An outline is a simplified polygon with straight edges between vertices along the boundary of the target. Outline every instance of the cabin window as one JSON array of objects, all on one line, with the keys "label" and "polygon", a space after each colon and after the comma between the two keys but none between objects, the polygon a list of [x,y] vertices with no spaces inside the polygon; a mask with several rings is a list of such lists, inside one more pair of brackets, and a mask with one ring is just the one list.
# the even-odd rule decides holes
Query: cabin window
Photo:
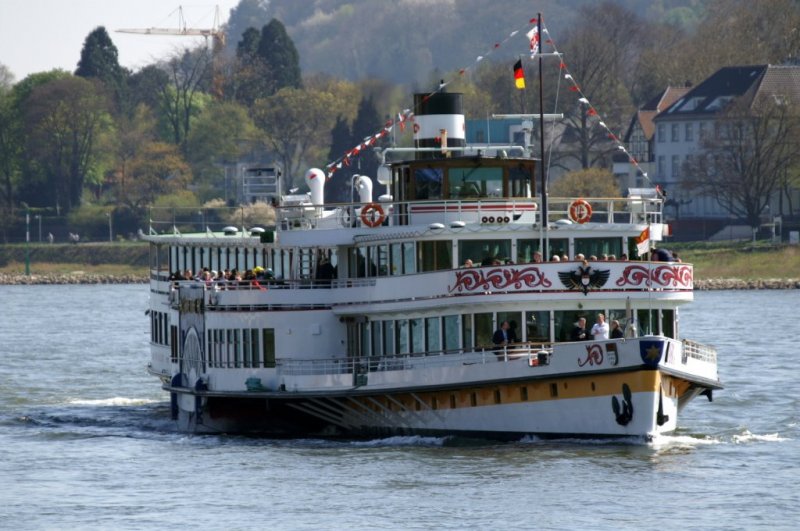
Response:
[{"label": "cabin window", "polygon": [[398,320],[395,325],[396,329],[395,339],[396,341],[396,354],[405,354],[409,353],[409,324],[408,320]]},{"label": "cabin window", "polygon": [[637,310],[637,322],[639,335],[655,335],[659,333],[658,326],[658,310],[639,309],[641,310]]},{"label": "cabin window", "polygon": [[[533,262],[533,253],[541,250],[540,244],[540,240],[538,239],[521,239],[517,241],[517,263],[529,263]],[[549,256],[543,256],[543,261],[548,261],[553,255],[557,254],[560,256],[567,253],[569,245],[568,239],[564,238],[551,238],[548,240],[549,248]]]},{"label": "cabin window", "polygon": [[441,199],[444,177],[444,173],[442,168],[419,168],[414,171],[415,200],[426,200]]},{"label": "cabin window", "polygon": [[492,337],[494,332],[493,315],[492,313],[474,313],[475,343],[476,346],[488,346],[492,345]]},{"label": "cabin window", "polygon": [[416,272],[415,249],[413,242],[406,242],[402,244],[403,260],[403,274],[412,274]]},{"label": "cabin window", "polygon": [[497,312],[497,327],[494,329],[499,329],[501,325],[504,321],[509,321],[511,336],[516,336],[519,341],[523,341],[523,332],[520,326],[522,322],[522,312]]},{"label": "cabin window", "polygon": [[472,260],[473,264],[478,265],[493,265],[495,260],[499,260],[502,265],[507,258],[511,258],[511,240],[461,240],[458,242],[459,254],[459,263],[462,264],[468,259]]},{"label": "cabin window", "polygon": [[444,350],[449,351],[455,351],[459,349],[459,319],[457,315],[447,315],[442,318],[444,330]]},{"label": "cabin window", "polygon": [[425,319],[426,352],[437,352],[441,350],[440,323],[439,317],[433,317]]},{"label": "cabin window", "polygon": [[608,256],[612,255],[618,259],[622,253],[622,239],[618,237],[611,237],[609,238],[576,238],[574,242],[575,255],[582,253],[587,260],[592,256],[602,259],[603,255]]},{"label": "cabin window", "polygon": [[421,353],[426,351],[425,344],[425,335],[424,320],[420,318],[409,320],[411,336],[411,352],[416,353]]},{"label": "cabin window", "polygon": [[452,269],[452,243],[448,240],[438,240],[434,241],[423,241],[418,243],[418,270],[422,272]]},{"label": "cabin window", "polygon": [[533,186],[534,178],[533,171],[533,166],[525,167],[521,165],[517,167],[512,167],[508,169],[509,197],[523,197],[527,198],[532,196],[532,191],[536,188]]},{"label": "cabin window", "polygon": [[275,368],[275,338],[274,329],[262,329],[262,346],[263,366],[269,368]]},{"label": "cabin window", "polygon": [[470,314],[463,314],[462,317],[463,326],[462,333],[462,344],[464,350],[472,349],[474,344],[473,339],[473,316]]},{"label": "cabin window", "polygon": [[394,321],[383,321],[382,324],[383,333],[384,355],[394,355],[396,351],[395,348],[395,338],[394,340],[395,332],[395,325]]},{"label": "cabin window", "polygon": [[387,244],[382,244],[375,247],[375,258],[377,265],[377,272],[378,276],[388,276],[390,269],[389,252],[389,248]]},{"label": "cabin window", "polygon": [[549,311],[528,311],[526,314],[525,324],[526,332],[526,338],[527,342],[546,343],[550,341],[550,324]]},{"label": "cabin window", "polygon": [[488,168],[477,166],[479,167],[461,168],[451,168],[448,172],[448,190],[450,198],[468,198],[495,197],[499,198],[503,196],[503,169],[499,167],[494,167]]},{"label": "cabin window", "polygon": [[[570,310],[568,311],[554,311],[554,319],[555,341],[572,341],[571,336],[574,328],[577,324],[579,318],[583,316],[586,320],[587,333],[596,321],[596,315],[603,310]],[[593,339],[589,334],[585,340]]]}]

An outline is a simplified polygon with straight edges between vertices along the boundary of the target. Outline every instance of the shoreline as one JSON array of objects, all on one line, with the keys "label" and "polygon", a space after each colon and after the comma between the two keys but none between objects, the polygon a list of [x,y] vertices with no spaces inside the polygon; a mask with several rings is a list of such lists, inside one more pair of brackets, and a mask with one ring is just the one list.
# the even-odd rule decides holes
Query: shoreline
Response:
[{"label": "shoreline", "polygon": [[[149,280],[148,275],[114,275],[77,272],[60,274],[33,274],[29,276],[22,274],[12,274],[0,273],[0,285],[81,285],[104,284],[146,284]],[[720,278],[716,279],[699,279],[694,281],[694,291],[722,290],[773,290],[800,289],[800,279],[754,279],[748,280],[732,278]]]}]

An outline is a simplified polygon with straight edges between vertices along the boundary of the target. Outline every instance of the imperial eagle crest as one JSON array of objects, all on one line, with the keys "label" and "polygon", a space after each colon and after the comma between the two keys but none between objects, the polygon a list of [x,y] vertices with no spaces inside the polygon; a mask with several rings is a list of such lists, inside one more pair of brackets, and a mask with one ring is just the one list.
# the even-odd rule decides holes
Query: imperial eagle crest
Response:
[{"label": "imperial eagle crest", "polygon": [[565,287],[571,290],[576,289],[582,290],[586,296],[590,288],[602,288],[608,280],[610,274],[610,270],[598,270],[594,269],[590,266],[578,266],[577,270],[558,273],[559,278]]}]

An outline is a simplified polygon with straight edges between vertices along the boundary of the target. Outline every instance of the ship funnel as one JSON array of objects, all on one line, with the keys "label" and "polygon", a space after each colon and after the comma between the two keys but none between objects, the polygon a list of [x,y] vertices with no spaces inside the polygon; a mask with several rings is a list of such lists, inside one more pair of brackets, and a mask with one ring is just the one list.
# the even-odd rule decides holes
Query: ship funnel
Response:
[{"label": "ship funnel", "polygon": [[373,185],[372,181],[368,176],[362,175],[354,176],[354,184],[358,190],[360,201],[363,203],[372,203],[372,191]]},{"label": "ship funnel", "polygon": [[323,171],[316,168],[312,168],[307,171],[305,175],[305,181],[309,188],[311,193],[311,203],[315,205],[324,205],[324,188],[326,177]]},{"label": "ship funnel", "polygon": [[459,93],[447,93],[442,90],[432,94],[419,93],[414,95],[414,100],[416,112],[414,118],[414,134],[415,148],[442,148],[441,151],[429,152],[418,152],[416,159],[441,158],[449,156],[447,147],[465,147],[465,119],[463,113],[463,95]]}]

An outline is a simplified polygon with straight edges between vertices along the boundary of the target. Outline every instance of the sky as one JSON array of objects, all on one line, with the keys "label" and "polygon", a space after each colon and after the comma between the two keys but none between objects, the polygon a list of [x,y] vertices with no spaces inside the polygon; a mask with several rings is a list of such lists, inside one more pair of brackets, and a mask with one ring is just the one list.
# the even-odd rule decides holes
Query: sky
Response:
[{"label": "sky", "polygon": [[[18,82],[30,74],[59,68],[72,72],[76,69],[83,43],[87,35],[98,26],[104,26],[118,50],[120,64],[134,71],[185,47],[203,43],[203,37],[169,37],[115,33],[122,28],[179,27],[178,9],[181,0],[0,0],[0,62],[9,68]],[[226,22],[231,10],[240,0],[218,0],[207,4],[185,4],[184,15],[188,27],[209,28],[213,25],[215,6],[219,5],[220,23]]]}]

